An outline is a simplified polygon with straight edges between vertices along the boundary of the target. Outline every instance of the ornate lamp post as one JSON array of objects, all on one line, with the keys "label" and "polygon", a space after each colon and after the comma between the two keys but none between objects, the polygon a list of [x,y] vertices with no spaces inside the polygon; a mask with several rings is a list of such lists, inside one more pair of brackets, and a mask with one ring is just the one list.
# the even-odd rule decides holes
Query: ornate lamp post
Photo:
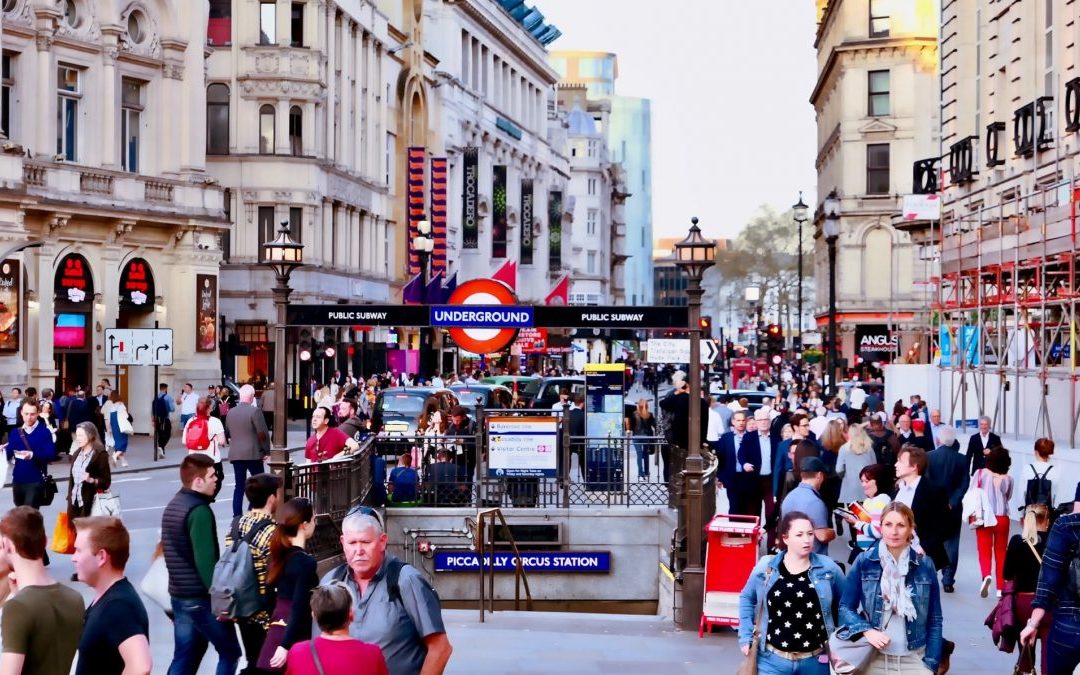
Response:
[{"label": "ornate lamp post", "polygon": [[272,434],[273,461],[285,461],[287,457],[286,355],[286,309],[292,289],[289,285],[289,279],[292,272],[303,264],[303,245],[291,239],[289,221],[282,221],[274,239],[263,244],[264,254],[264,262],[274,270],[276,277],[276,284],[273,290],[277,319],[274,355],[274,378],[275,384],[274,407],[274,426]]},{"label": "ornate lamp post", "polygon": [[[431,301],[426,295],[427,289],[429,260],[434,248],[434,242],[430,222],[426,220],[419,220],[417,224],[417,233],[413,238],[411,243],[413,250],[419,255],[422,295],[423,303],[427,304]],[[432,328],[420,327],[419,332],[419,377],[424,378],[431,377],[435,367],[431,362],[433,348],[432,343]]]},{"label": "ornate lamp post", "polygon": [[798,342],[793,345],[797,352],[802,352],[803,308],[803,225],[808,220],[808,206],[803,202],[801,190],[798,201],[792,208],[794,220],[796,221],[798,229],[798,273],[797,306],[798,336]]},{"label": "ornate lamp post", "polygon": [[716,243],[702,237],[698,224],[698,218],[694,217],[687,237],[675,245],[676,265],[686,272],[688,279],[687,296],[688,294],[690,352],[689,375],[689,423],[687,457],[685,465],[685,496],[687,551],[687,565],[683,572],[682,611],[681,622],[684,626],[695,625],[701,610],[704,594],[703,546],[704,516],[702,512],[704,461],[701,451],[702,441],[700,427],[701,413],[700,320],[702,294],[701,281],[706,270],[714,264]]},{"label": "ornate lamp post", "polygon": [[837,392],[836,374],[838,358],[836,327],[836,242],[840,233],[840,201],[835,190],[832,190],[824,202],[824,217],[823,230],[828,249],[829,281],[828,347],[826,358],[829,386],[827,390],[834,396]]}]

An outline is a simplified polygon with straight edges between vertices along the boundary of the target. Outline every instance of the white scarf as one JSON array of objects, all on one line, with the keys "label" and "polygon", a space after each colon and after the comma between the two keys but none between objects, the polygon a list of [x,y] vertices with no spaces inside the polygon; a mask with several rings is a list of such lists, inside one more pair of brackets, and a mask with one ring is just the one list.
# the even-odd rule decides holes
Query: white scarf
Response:
[{"label": "white scarf", "polygon": [[882,567],[881,590],[883,601],[883,625],[888,622],[887,617],[890,613],[894,613],[910,621],[916,620],[916,610],[913,604],[910,589],[906,583],[904,572],[909,568],[911,548],[906,546],[898,561],[890,553],[884,541],[878,543],[878,552]]}]

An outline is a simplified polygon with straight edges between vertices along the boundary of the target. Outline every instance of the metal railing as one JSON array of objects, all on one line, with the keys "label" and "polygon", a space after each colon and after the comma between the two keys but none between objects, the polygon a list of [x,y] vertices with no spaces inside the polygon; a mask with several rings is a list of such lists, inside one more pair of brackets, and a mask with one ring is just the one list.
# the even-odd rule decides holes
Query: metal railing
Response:
[{"label": "metal railing", "polygon": [[[514,611],[520,611],[522,586],[525,593],[526,610],[532,611],[533,607],[531,593],[519,550],[500,508],[489,508],[478,510],[475,546],[479,562],[479,607],[481,624],[485,619],[485,601],[489,612],[494,612],[495,591],[494,586],[496,566],[495,562],[497,523],[502,540],[508,542],[514,557]],[[485,593],[485,580],[488,587]]]}]

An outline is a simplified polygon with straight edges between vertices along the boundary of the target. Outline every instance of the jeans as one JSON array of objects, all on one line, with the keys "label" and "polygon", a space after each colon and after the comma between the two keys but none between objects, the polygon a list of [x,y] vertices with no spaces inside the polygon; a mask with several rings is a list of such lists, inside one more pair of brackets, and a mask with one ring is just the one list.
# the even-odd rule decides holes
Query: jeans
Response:
[{"label": "jeans", "polygon": [[186,425],[189,420],[195,416],[194,414],[180,414],[180,428],[182,433]]},{"label": "jeans", "polygon": [[960,533],[958,530],[955,535],[945,540],[944,545],[949,560],[949,564],[941,570],[942,574],[942,581],[943,585],[954,585],[956,572],[958,567]]},{"label": "jeans", "polygon": [[879,653],[871,663],[867,670],[865,675],[933,675],[931,670],[923,663],[922,656],[923,650],[918,650],[903,656],[894,656]]},{"label": "jeans", "polygon": [[265,472],[265,466],[262,460],[229,460],[234,471],[235,485],[232,503],[233,517],[241,515],[245,491],[246,476],[250,474],[252,476]]},{"label": "jeans", "polygon": [[[789,660],[775,654],[767,649],[761,649],[758,656],[758,672],[764,675],[829,675],[829,665],[824,651],[821,655],[810,657],[795,661]],[[824,663],[820,658],[826,657]]]},{"label": "jeans", "polygon": [[212,614],[210,610],[209,598],[191,599],[182,599],[172,598],[171,603],[174,614],[174,655],[168,670],[168,675],[195,675],[209,644],[213,645],[218,654],[218,663],[215,675],[235,675],[241,653],[240,645],[237,639],[234,624],[219,622]]},{"label": "jeans", "polygon": [[649,477],[648,452],[648,446],[643,443],[639,443],[635,442],[634,445],[637,463],[637,468],[639,477]]},{"label": "jeans", "polygon": [[12,485],[13,501],[15,506],[20,506],[27,505],[39,511],[44,499],[44,482],[36,483],[15,483]]},{"label": "jeans", "polygon": [[1045,675],[1071,675],[1080,663],[1080,617],[1065,616],[1054,616],[1049,635],[1047,658],[1045,666]]}]

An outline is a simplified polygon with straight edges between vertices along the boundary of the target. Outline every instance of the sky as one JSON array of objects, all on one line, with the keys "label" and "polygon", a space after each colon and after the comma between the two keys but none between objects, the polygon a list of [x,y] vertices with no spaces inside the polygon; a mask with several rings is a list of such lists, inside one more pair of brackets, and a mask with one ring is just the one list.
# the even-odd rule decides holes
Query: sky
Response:
[{"label": "sky", "polygon": [[796,202],[801,189],[806,203],[814,207],[816,138],[814,111],[808,101],[816,79],[814,3],[807,0],[581,0],[529,0],[564,34],[548,47],[552,50],[591,50],[613,52],[618,56],[617,94],[652,98],[653,210],[654,237],[685,236],[691,216],[698,216],[705,237],[733,238],[763,204],[782,212]]}]

